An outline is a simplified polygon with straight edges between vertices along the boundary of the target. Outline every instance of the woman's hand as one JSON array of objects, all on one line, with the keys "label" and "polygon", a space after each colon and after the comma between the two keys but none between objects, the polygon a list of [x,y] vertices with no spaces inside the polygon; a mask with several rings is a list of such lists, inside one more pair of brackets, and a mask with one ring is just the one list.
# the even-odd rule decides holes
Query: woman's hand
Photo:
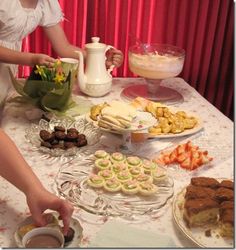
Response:
[{"label": "woman's hand", "polygon": [[31,64],[32,66],[37,65],[44,65],[50,67],[55,63],[56,59],[53,58],[45,54],[32,54]]},{"label": "woman's hand", "polygon": [[111,65],[114,65],[116,67],[120,67],[123,62],[123,55],[122,51],[118,50],[114,48],[112,48],[108,50],[106,54],[107,59],[106,61],[106,65],[108,69]]},{"label": "woman's hand", "polygon": [[65,200],[61,199],[55,195],[47,191],[46,189],[42,188],[36,189],[33,187],[31,191],[29,191],[26,195],[27,203],[29,207],[31,213],[34,220],[38,226],[43,226],[47,224],[47,222],[43,213],[45,210],[50,209],[58,212],[59,213],[64,225],[63,229],[63,233],[66,235],[68,231],[71,217],[73,212],[73,207],[70,203]]}]

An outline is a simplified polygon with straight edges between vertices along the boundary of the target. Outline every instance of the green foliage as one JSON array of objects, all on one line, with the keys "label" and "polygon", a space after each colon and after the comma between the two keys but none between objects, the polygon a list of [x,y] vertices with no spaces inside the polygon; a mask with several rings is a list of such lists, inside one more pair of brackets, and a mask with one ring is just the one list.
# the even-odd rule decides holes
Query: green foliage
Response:
[{"label": "green foliage", "polygon": [[34,67],[34,69],[31,74],[29,78],[25,81],[24,85],[19,81],[15,79],[10,69],[9,68],[11,79],[12,79],[12,83],[16,91],[23,97],[40,108],[46,111],[52,111],[64,112],[74,104],[71,98],[72,90],[71,71],[66,79],[64,73],[60,70],[58,73],[56,70],[57,68],[52,69],[48,69],[43,66],[37,66],[37,72]]}]

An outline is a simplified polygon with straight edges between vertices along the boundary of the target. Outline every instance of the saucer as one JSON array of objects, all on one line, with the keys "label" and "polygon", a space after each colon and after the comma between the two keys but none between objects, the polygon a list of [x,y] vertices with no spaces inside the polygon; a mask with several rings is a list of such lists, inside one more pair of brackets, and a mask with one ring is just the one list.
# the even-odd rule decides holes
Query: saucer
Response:
[{"label": "saucer", "polygon": [[[79,247],[81,242],[83,229],[80,224],[78,220],[74,218],[71,218],[70,225],[70,226],[75,232],[73,239],[69,242],[64,245],[65,248],[77,248]],[[22,248],[23,248],[22,238],[19,236],[18,232],[19,228],[25,225],[33,223],[33,220],[31,215],[30,217],[28,217],[18,225],[18,227],[14,234],[14,237],[17,247]],[[58,213],[54,212],[51,213],[58,219]],[[63,225],[62,220],[58,220],[58,224],[61,226]],[[55,224],[49,224],[48,227],[55,227]]]}]

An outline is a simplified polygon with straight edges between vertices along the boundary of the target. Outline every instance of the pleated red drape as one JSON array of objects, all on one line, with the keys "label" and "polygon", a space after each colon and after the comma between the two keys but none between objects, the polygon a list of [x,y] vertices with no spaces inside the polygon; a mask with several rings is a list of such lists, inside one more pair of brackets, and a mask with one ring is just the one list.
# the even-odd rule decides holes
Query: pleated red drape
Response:
[{"label": "pleated red drape", "polygon": [[[179,46],[186,50],[186,56],[184,68],[180,76],[198,91],[213,104],[233,120],[234,76],[234,46],[233,42],[234,18],[234,4],[233,0],[69,0],[60,0],[61,5],[67,20],[62,24],[70,42],[78,46],[83,47],[85,43],[89,42],[92,36],[99,36],[104,43],[113,45],[122,50],[125,56],[124,64],[120,68],[113,72],[114,76],[125,77],[133,76],[128,67],[127,53],[129,46],[135,43],[135,37],[139,39],[143,42],[148,42],[167,43]],[[50,46],[39,28],[35,33],[30,35],[25,42],[25,49],[38,52],[53,54]]]}]

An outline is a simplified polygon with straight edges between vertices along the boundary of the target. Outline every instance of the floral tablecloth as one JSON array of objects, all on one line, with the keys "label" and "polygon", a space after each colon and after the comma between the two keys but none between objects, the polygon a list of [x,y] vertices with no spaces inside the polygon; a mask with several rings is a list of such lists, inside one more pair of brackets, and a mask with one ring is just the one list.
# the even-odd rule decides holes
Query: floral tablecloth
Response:
[{"label": "floral tablecloth", "polygon": [[[215,159],[213,167],[195,171],[190,173],[174,171],[170,172],[174,180],[174,190],[175,194],[188,184],[192,176],[199,175],[209,176],[217,178],[233,178],[233,163],[234,159],[233,144],[233,122],[202,97],[196,90],[191,87],[181,78],[167,79],[165,85],[180,91],[184,97],[184,102],[178,105],[178,108],[188,110],[200,117],[203,121],[204,129],[198,134],[200,143],[202,142],[209,147],[209,151],[215,156]],[[32,151],[32,146],[25,140],[25,131],[31,122],[27,117],[32,107],[24,106],[21,107],[17,104],[7,102],[1,118],[1,126],[12,139],[15,143],[33,170],[48,189],[54,191],[54,179],[59,169],[66,163],[55,158],[49,158],[36,151]],[[0,247],[14,247],[15,245],[13,234],[16,229],[18,224],[29,215],[29,211],[25,201],[24,195],[13,186],[0,177]],[[123,220],[124,223],[128,223],[151,232],[170,235],[177,247],[195,247],[194,243],[189,240],[175,225],[172,214],[171,200],[163,209],[163,213],[145,220],[133,222]],[[91,215],[81,209],[76,208],[73,216],[79,220],[83,228],[83,236],[81,244],[82,247],[87,247],[105,222],[115,218]],[[187,139],[179,137],[177,141],[175,138],[162,140],[158,139],[151,139],[142,144],[136,144],[137,152],[147,157],[153,157],[163,148],[173,145]],[[144,83],[142,78],[114,78],[112,90],[107,96],[96,98],[83,97],[90,100],[95,104],[116,99],[121,99],[120,94],[123,88],[134,82]],[[112,135],[106,134],[100,148],[109,144],[119,142],[120,138]],[[76,89],[74,94],[81,94]]]}]

